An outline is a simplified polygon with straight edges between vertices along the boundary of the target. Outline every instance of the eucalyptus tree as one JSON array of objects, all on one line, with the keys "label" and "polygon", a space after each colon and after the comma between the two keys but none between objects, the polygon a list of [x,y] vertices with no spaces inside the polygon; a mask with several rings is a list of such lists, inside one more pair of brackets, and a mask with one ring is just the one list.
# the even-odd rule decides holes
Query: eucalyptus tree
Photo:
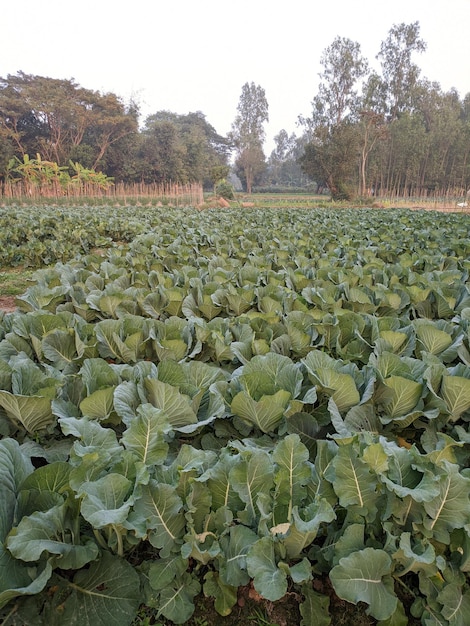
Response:
[{"label": "eucalyptus tree", "polygon": [[459,185],[460,174],[459,169],[459,153],[462,147],[458,139],[465,132],[462,117],[462,106],[458,94],[454,89],[444,93],[439,84],[423,80],[420,85],[418,102],[417,106],[419,115],[426,132],[426,154],[422,166],[422,185],[430,190],[435,189],[453,188]]},{"label": "eucalyptus tree", "polygon": [[467,198],[470,194],[470,93],[467,93],[463,100],[462,105],[461,119],[462,121],[462,132],[459,136],[457,144],[459,156],[459,172],[460,174],[459,185],[467,191]]},{"label": "eucalyptus tree", "polygon": [[387,113],[390,122],[396,119],[402,112],[411,110],[413,107],[421,69],[413,62],[412,57],[414,53],[420,53],[426,50],[426,43],[420,36],[420,25],[418,21],[410,24],[401,23],[393,25],[389,31],[387,37],[382,43],[377,58],[381,61],[383,88],[385,92]]},{"label": "eucalyptus tree", "polygon": [[248,193],[252,192],[253,184],[265,169],[266,165],[263,149],[265,134],[264,124],[269,120],[268,108],[269,108],[264,89],[261,86],[246,82],[243,86],[237,109],[237,115],[232,125],[232,130],[228,135],[236,150],[236,158],[235,162],[237,173],[245,186]]},{"label": "eucalyptus tree", "polygon": [[267,162],[267,170],[264,179],[268,185],[280,186],[303,187],[307,182],[307,177],[300,167],[299,158],[302,154],[306,143],[304,136],[298,137],[293,133],[289,135],[284,128],[274,138],[275,146],[270,155]]},{"label": "eucalyptus tree", "polygon": [[326,48],[321,57],[322,71],[319,75],[321,80],[317,93],[312,102],[312,117],[302,120],[312,139],[306,148],[301,160],[304,171],[315,178],[324,180],[334,198],[350,197],[357,178],[357,155],[359,151],[359,137],[356,124],[359,113],[361,83],[368,73],[368,63],[361,53],[360,44],[347,38],[336,37],[330,46]]}]

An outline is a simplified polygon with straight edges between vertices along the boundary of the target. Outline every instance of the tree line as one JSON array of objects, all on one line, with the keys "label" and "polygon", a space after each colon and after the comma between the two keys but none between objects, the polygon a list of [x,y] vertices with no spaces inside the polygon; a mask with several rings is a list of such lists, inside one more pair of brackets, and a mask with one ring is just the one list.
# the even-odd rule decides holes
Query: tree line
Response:
[{"label": "tree line", "polygon": [[226,177],[230,168],[248,193],[257,188],[303,188],[314,180],[319,188],[327,188],[334,198],[375,195],[426,195],[438,193],[464,194],[470,186],[470,93],[462,100],[454,89],[444,92],[438,83],[422,78],[413,57],[427,49],[420,35],[419,22],[392,26],[377,55],[381,72],[374,71],[361,52],[360,43],[337,36],[322,54],[319,87],[313,98],[311,115],[298,118],[299,132],[290,135],[282,128],[275,137],[275,148],[267,158],[264,152],[265,125],[269,120],[269,107],[264,88],[251,82],[243,85],[231,131],[225,136],[219,135],[201,111],[184,114],[162,111],[149,115],[139,127],[139,106],[134,102],[125,103],[117,94],[98,92],[81,87],[75,81],[31,75],[21,72],[0,79],[0,181],[14,180],[26,176],[56,176],[61,184],[76,183],[78,174],[101,185],[113,182],[158,184],[198,182],[211,189]]},{"label": "tree line", "polygon": [[368,61],[362,56],[359,44],[348,39],[337,37],[324,52],[321,60],[322,70],[318,92],[312,103],[312,116],[301,121],[308,138],[300,162],[305,171],[317,181],[324,181],[334,197],[347,198],[356,195],[384,194],[405,196],[444,193],[464,194],[470,188],[470,93],[461,101],[455,88],[445,93],[438,83],[420,77],[420,71],[412,56],[426,50],[426,44],[420,36],[419,23],[393,25],[377,54],[382,73],[371,70]]},{"label": "tree line", "polygon": [[210,182],[211,168],[228,162],[229,148],[227,138],[221,137],[200,112],[183,115],[162,111],[148,117],[139,129],[139,108],[135,102],[126,103],[114,93],[103,94],[79,86],[75,81],[19,73],[0,79],[0,178],[4,181],[26,176],[41,180],[47,171],[51,172],[55,163],[58,183],[67,182],[67,173],[76,181],[78,171],[90,177],[93,172],[100,172],[107,181],[158,184],[169,183]]}]

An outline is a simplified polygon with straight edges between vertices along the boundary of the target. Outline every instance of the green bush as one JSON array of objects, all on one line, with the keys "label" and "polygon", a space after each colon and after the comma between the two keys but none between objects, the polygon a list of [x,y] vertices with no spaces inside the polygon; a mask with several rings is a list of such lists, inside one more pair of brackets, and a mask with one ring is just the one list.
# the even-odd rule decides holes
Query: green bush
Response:
[{"label": "green bush", "polygon": [[232,185],[225,180],[221,180],[215,187],[215,191],[216,195],[223,198],[227,200],[234,200],[234,189]]}]

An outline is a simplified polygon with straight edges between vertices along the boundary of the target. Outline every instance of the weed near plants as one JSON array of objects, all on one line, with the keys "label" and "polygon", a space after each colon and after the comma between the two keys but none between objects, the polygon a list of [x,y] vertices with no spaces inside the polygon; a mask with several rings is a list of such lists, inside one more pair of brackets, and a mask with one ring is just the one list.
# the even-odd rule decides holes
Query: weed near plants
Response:
[{"label": "weed near plants", "polygon": [[23,294],[29,286],[30,287],[33,281],[32,276],[35,270],[22,268],[5,268],[0,271],[0,296],[17,296]]}]

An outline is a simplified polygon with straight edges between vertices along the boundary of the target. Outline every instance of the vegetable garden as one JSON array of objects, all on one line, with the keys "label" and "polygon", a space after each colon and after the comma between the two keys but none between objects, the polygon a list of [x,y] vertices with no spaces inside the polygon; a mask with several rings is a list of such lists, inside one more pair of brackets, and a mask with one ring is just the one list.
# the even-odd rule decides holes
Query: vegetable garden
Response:
[{"label": "vegetable garden", "polygon": [[470,613],[470,433],[470,219],[467,215],[403,210],[211,210],[135,208],[10,208],[0,211],[0,240],[5,265],[45,265],[34,274],[35,282],[17,301],[18,311],[0,314],[0,615],[5,625],[130,625],[144,606],[158,623],[186,623],[192,618],[196,597],[210,598],[220,616],[228,616],[236,606],[240,588],[250,585],[261,598],[273,603],[295,593],[301,626],[331,624],[330,598],[316,582],[326,579],[337,597],[363,608],[373,623],[390,626],[410,624],[464,626]]}]

